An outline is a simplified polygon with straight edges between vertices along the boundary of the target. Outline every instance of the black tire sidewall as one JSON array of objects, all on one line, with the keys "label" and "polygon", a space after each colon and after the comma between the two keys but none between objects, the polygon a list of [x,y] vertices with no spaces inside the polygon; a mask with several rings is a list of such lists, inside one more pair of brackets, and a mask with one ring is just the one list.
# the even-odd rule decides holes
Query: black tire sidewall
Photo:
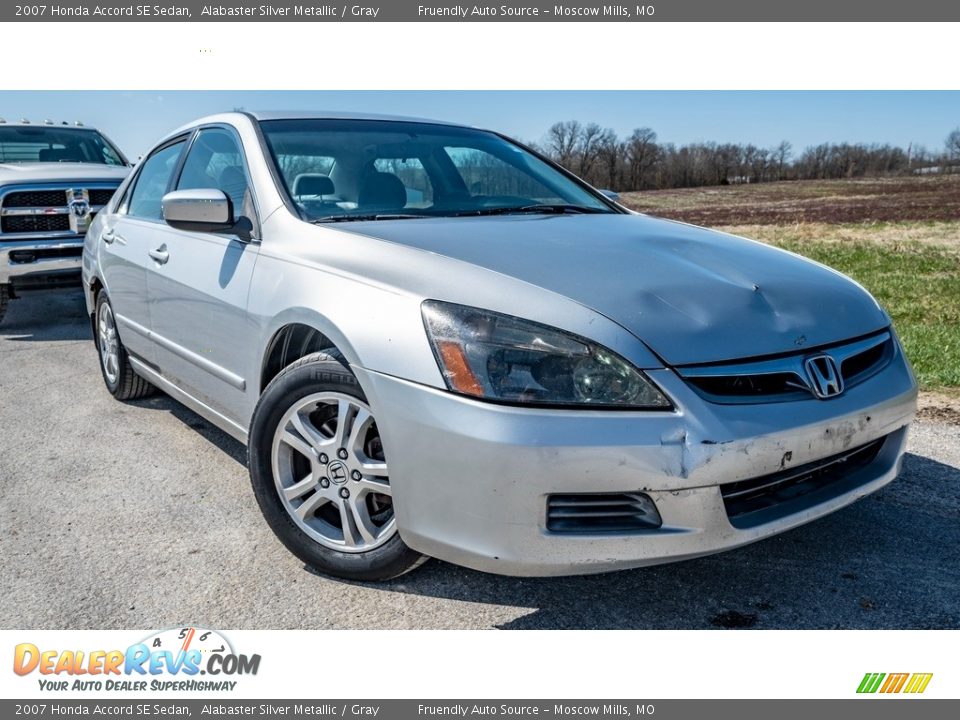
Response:
[{"label": "black tire sidewall", "polygon": [[303,397],[320,392],[332,392],[348,395],[366,403],[366,398],[356,378],[335,354],[317,353],[293,364],[277,376],[266,388],[254,412],[248,443],[248,460],[252,486],[262,513],[273,531],[288,549],[301,560],[323,573],[354,580],[384,580],[402,574],[416,565],[422,556],[405,545],[398,532],[383,545],[366,552],[352,553],[342,552],[319,544],[303,532],[289,515],[277,492],[272,471],[272,443],[277,427],[286,411]]},{"label": "black tire sidewall", "polygon": [[102,290],[97,296],[94,319],[94,341],[97,352],[99,365],[106,388],[112,395],[116,397],[122,384],[124,369],[127,361],[124,347],[119,338],[119,333],[117,329],[118,359],[117,379],[115,383],[111,383],[106,373],[102,351],[99,338],[99,319],[101,307],[105,304],[109,306],[114,318],[114,324],[116,330],[116,317],[108,296]]}]

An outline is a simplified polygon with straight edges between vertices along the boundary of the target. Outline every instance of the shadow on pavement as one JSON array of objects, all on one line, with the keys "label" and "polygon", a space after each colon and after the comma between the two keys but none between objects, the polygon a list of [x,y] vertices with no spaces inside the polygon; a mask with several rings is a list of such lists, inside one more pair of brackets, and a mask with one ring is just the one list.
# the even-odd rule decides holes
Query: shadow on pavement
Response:
[{"label": "shadow on pavement", "polygon": [[[10,301],[6,314],[0,326],[0,335],[10,341],[17,342],[79,340],[92,339],[92,333],[86,313],[84,297],[80,286],[74,289],[31,291],[25,292],[18,298]],[[52,316],[58,319],[52,322],[48,319]]]}]

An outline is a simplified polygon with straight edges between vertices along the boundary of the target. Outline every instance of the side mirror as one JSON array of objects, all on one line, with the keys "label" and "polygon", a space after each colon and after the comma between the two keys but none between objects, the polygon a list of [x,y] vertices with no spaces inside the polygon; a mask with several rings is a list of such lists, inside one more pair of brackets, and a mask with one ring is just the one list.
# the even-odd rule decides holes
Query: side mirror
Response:
[{"label": "side mirror", "polygon": [[616,202],[619,201],[620,197],[619,193],[611,190],[604,189],[600,189],[599,192],[605,197],[609,200]]},{"label": "side mirror", "polygon": [[191,189],[173,191],[163,196],[162,201],[163,216],[166,223],[174,228],[198,232],[226,232],[235,230],[235,223],[232,202],[223,191],[215,189]]}]

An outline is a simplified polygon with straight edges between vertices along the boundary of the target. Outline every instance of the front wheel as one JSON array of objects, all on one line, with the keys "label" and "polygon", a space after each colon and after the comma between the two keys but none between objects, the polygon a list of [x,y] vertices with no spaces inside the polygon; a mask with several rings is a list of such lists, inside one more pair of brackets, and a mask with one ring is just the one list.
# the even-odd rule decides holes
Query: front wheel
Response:
[{"label": "front wheel", "polygon": [[405,545],[397,532],[388,466],[376,421],[357,382],[339,355],[332,353],[314,353],[287,367],[268,385],[254,413],[249,442],[249,462],[252,485],[263,514],[278,538],[300,559],[324,573],[353,580],[386,580],[410,571],[426,559]]}]

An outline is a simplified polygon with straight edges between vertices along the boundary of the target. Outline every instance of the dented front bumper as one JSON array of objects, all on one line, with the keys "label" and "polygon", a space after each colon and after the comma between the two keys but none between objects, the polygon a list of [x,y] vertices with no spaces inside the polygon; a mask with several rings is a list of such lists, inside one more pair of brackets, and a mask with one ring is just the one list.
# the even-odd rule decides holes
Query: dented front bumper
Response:
[{"label": "dented front bumper", "polygon": [[[599,572],[681,560],[740,546],[809,522],[873,492],[896,478],[916,405],[917,387],[911,371],[898,346],[895,357],[882,371],[833,399],[747,405],[723,405],[706,402],[669,369],[648,372],[675,402],[672,412],[607,412],[528,409],[479,402],[359,368],[354,368],[375,412],[389,462],[399,532],[406,543],[425,554],[484,571],[515,575],[560,575]],[[749,523],[732,523],[724,503],[722,485],[780,473],[881,440],[869,462],[817,490],[776,504]],[[554,494],[602,493],[643,492],[653,499],[663,521],[661,528],[620,532],[563,534],[547,530],[547,497]]]}]

